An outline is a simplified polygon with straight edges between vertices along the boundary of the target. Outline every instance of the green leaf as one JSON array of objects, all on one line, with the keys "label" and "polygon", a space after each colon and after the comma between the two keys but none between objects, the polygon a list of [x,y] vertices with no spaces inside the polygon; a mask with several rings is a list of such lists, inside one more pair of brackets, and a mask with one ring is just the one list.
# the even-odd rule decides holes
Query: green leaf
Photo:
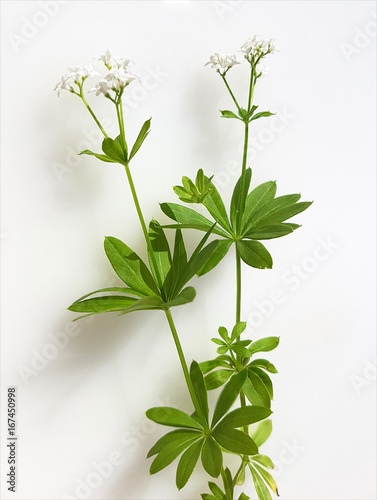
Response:
[{"label": "green leaf", "polygon": [[245,209],[244,213],[242,217],[241,229],[243,234],[247,233],[254,223],[254,215],[260,210],[267,205],[273,200],[276,193],[276,182],[272,181],[268,181],[258,186],[251,191],[248,195],[245,202]]},{"label": "green leaf", "polygon": [[197,400],[200,409],[205,419],[205,422],[208,423],[208,414],[209,410],[208,405],[208,399],[206,387],[202,373],[197,362],[193,360],[190,367],[190,376],[193,387]]},{"label": "green leaf", "polygon": [[207,260],[197,273],[199,277],[207,273],[216,267],[223,258],[224,258],[233,242],[234,241],[227,239],[222,240],[214,240],[218,243],[216,247]]},{"label": "green leaf", "polygon": [[172,275],[171,292],[171,296],[175,296],[177,285],[187,265],[187,255],[181,229],[177,229],[175,233],[175,237],[173,257],[172,262]]},{"label": "green leaf", "polygon": [[257,428],[252,434],[252,438],[259,448],[269,437],[272,431],[272,421],[270,420],[265,420],[259,424]]},{"label": "green leaf", "polygon": [[160,297],[154,296],[149,296],[136,300],[132,305],[125,309],[120,313],[121,315],[126,314],[137,311],[146,310],[151,310],[164,309],[166,308],[165,304]]},{"label": "green leaf", "polygon": [[270,399],[273,399],[273,385],[271,379],[267,373],[258,367],[252,365],[252,366],[249,367],[249,376],[251,371],[252,372],[258,376],[262,381],[268,393]]},{"label": "green leaf", "polygon": [[270,408],[271,404],[270,396],[265,385],[259,376],[251,370],[249,370],[249,374],[247,378],[243,387],[243,390],[247,398],[252,405],[257,405],[263,407]]},{"label": "green leaf", "polygon": [[234,372],[233,371],[224,369],[224,370],[220,369],[222,370],[217,370],[212,372],[207,375],[206,374],[205,381],[206,387],[208,391],[213,390],[223,385],[231,376]]},{"label": "green leaf", "polygon": [[80,152],[79,155],[84,155],[82,154],[94,156],[98,159],[105,162],[114,163],[118,163],[118,161],[111,158],[106,155],[95,153],[89,150],[84,150]]},{"label": "green leaf", "polygon": [[270,469],[274,469],[274,465],[272,461],[268,456],[264,455],[261,455],[257,454],[259,455],[254,455],[252,458],[253,461],[257,462],[265,467]]},{"label": "green leaf", "polygon": [[256,445],[252,439],[244,432],[236,429],[220,426],[215,428],[213,432],[213,436],[220,445],[226,449],[234,453],[249,455],[253,455],[258,453],[258,449]]},{"label": "green leaf", "polygon": [[180,460],[178,466],[176,476],[176,485],[179,490],[183,488],[187,483],[189,479],[193,472],[199,458],[202,448],[203,444],[203,440],[200,440],[192,445],[185,451]]},{"label": "green leaf", "polygon": [[128,285],[129,287],[146,295],[159,295],[159,291],[149,270],[139,256],[124,243],[118,239],[111,237],[106,237],[104,245],[106,254],[114,270],[122,281]]},{"label": "green leaf", "polygon": [[119,163],[124,164],[127,160],[126,156],[124,152],[120,143],[116,140],[114,140],[108,137],[103,140],[102,145],[102,149],[105,154],[106,155],[114,160]]},{"label": "green leaf", "polygon": [[[170,272],[172,265],[172,261],[168,242],[163,230],[158,222],[152,219],[149,226],[149,236],[154,256],[154,261],[149,251],[148,254],[151,270],[157,272],[162,279],[163,289],[167,297],[171,288],[172,275]],[[154,270],[154,262],[155,262],[158,269]],[[157,275],[155,275],[155,281],[157,281]]]},{"label": "green leaf", "polygon": [[[231,198],[230,214],[231,224],[234,231],[237,231],[238,227],[237,228],[238,220],[237,213],[240,202],[240,198],[241,194],[240,194],[242,174],[237,182],[233,191],[232,200]],[[252,176],[252,172],[250,168],[247,168],[245,172],[244,198],[246,197],[248,192]]]},{"label": "green leaf", "polygon": [[233,482],[232,476],[230,471],[227,467],[224,472],[223,479],[226,496],[231,500],[233,500],[234,491]]},{"label": "green leaf", "polygon": [[279,342],[279,337],[278,337],[270,336],[272,337],[267,337],[257,340],[253,342],[252,343],[249,348],[250,353],[253,354],[256,352],[266,352],[270,351],[274,349],[278,346]]},{"label": "green leaf", "polygon": [[253,479],[254,484],[258,497],[259,500],[272,500],[271,494],[269,492],[264,482],[260,476],[251,464],[249,464],[249,468],[251,472]]},{"label": "green leaf", "polygon": [[225,427],[236,428],[243,427],[257,422],[265,419],[271,415],[271,411],[265,407],[253,405],[254,406],[247,406],[235,409],[226,415],[223,419],[218,425],[217,428],[221,428]]},{"label": "green leaf", "polygon": [[132,295],[140,297],[144,297],[146,296],[142,293],[137,291],[130,288],[124,287],[108,287],[110,288],[105,288],[94,291],[87,294],[86,294],[75,301],[76,302],[82,301],[83,300],[92,295],[99,293],[110,292],[114,292],[123,293],[128,295]]},{"label": "green leaf", "polygon": [[157,455],[151,465],[150,470],[150,474],[154,474],[160,471],[166,467],[177,458],[180,454],[197,440],[197,436],[191,440],[186,441],[178,444],[173,442],[165,446]]},{"label": "green leaf", "polygon": [[[201,494],[202,500],[219,500],[218,497],[214,496],[215,495],[205,494]],[[222,500],[226,500],[225,496],[224,496],[220,499]]]},{"label": "green leaf", "polygon": [[226,328],[222,326],[221,325],[218,329],[218,332],[221,338],[226,342],[230,339],[229,338],[228,333]]},{"label": "green leaf", "polygon": [[245,470],[246,464],[244,461],[241,465],[243,466],[241,467],[240,467],[234,479],[235,484],[239,486],[243,485],[245,481],[246,477]]},{"label": "green leaf", "polygon": [[225,414],[230,408],[239,394],[247,376],[247,370],[243,370],[243,371],[232,376],[220,394],[215,407],[212,423],[213,428],[216,424]]},{"label": "green leaf", "polygon": [[[213,227],[213,222],[212,222],[194,210],[184,206],[172,203],[161,203],[160,206],[162,211],[170,218],[175,221],[179,223],[179,227],[183,227],[197,229],[204,231],[207,231]],[[227,238],[228,234],[220,228],[215,226],[213,230],[212,229],[213,233]],[[176,225],[172,226],[166,226],[166,225],[162,227],[177,227]]]},{"label": "green leaf", "polygon": [[241,494],[238,499],[239,500],[250,500],[250,497],[245,494],[246,493],[241,493]]},{"label": "green leaf", "polygon": [[168,433],[161,437],[149,451],[147,457],[148,458],[158,453],[166,446],[171,443],[177,445],[200,437],[201,434],[196,431],[192,430],[181,429],[177,429]]},{"label": "green leaf", "polygon": [[87,299],[74,303],[67,309],[74,312],[98,314],[108,312],[120,311],[132,305],[137,299],[131,297],[117,296],[107,296]]},{"label": "green leaf", "polygon": [[232,331],[231,340],[233,341],[237,339],[244,331],[246,329],[247,323],[245,322],[239,321],[241,322],[236,323]]},{"label": "green leaf", "polygon": [[256,359],[249,363],[248,367],[254,366],[262,368],[265,370],[266,370],[271,373],[278,373],[278,372],[274,365],[267,360],[265,359]]},{"label": "green leaf", "polygon": [[218,367],[222,367],[229,368],[229,364],[225,361],[217,358],[216,359],[203,362],[199,364],[199,366],[203,374],[205,374]]},{"label": "green leaf", "polygon": [[273,265],[272,257],[263,244],[257,241],[251,240],[246,241],[244,240],[240,240],[236,242],[237,249],[242,260],[248,265],[254,268],[261,269],[271,269]]},{"label": "green leaf", "polygon": [[257,113],[250,118],[250,122],[259,118],[264,117],[268,117],[276,114],[277,113],[272,113],[268,111],[264,111],[266,112],[261,112]]},{"label": "green leaf", "polygon": [[227,213],[222,199],[215,185],[211,181],[210,188],[208,193],[202,202],[208,211],[212,216],[227,232],[231,232],[231,229]]},{"label": "green leaf", "polygon": [[245,347],[239,342],[236,342],[231,345],[231,347],[232,351],[236,353],[238,355],[247,358],[251,357],[250,356],[249,350]]},{"label": "green leaf", "polygon": [[279,496],[277,485],[274,479],[269,472],[268,472],[256,463],[253,463],[253,466],[256,468],[263,479],[275,494],[275,495]]},{"label": "green leaf", "polygon": [[215,337],[211,339],[212,342],[218,345],[226,345],[226,343],[223,343],[225,342],[221,340]]},{"label": "green leaf", "polygon": [[224,354],[228,352],[229,348],[228,346],[222,346],[217,349],[217,353],[220,354]]},{"label": "green leaf", "polygon": [[196,291],[194,287],[186,287],[173,299],[166,303],[166,307],[172,307],[182,305],[189,303],[193,301],[196,295]]},{"label": "green leaf", "polygon": [[145,121],[132,148],[131,151],[129,159],[130,160],[133,158],[140,148],[150,131],[151,117],[149,120]]},{"label": "green leaf", "polygon": [[178,291],[196,274],[216,248],[218,241],[213,241],[203,248],[211,233],[213,228],[213,225],[207,232],[198,245],[191,256],[183,273],[179,280],[177,286]]},{"label": "green leaf", "polygon": [[302,202],[294,204],[288,206],[284,206],[281,208],[273,208],[273,203],[270,210],[265,214],[258,214],[258,218],[253,221],[253,225],[263,226],[281,222],[281,223],[306,210],[314,202]]},{"label": "green leaf", "polygon": [[301,226],[297,224],[280,223],[276,223],[265,227],[256,227],[252,229],[246,234],[245,233],[243,237],[256,240],[262,240],[278,238],[288,235]]},{"label": "green leaf", "polygon": [[229,118],[234,118],[239,120],[240,119],[236,114],[229,110],[220,110],[221,115],[223,115],[220,117]]},{"label": "green leaf", "polygon": [[219,486],[212,482],[209,482],[208,484],[211,491],[215,497],[219,500],[226,500],[222,491]]},{"label": "green leaf", "polygon": [[209,435],[205,441],[202,451],[201,456],[202,463],[205,470],[211,477],[218,477],[221,471],[223,459],[222,454],[221,448],[214,439]]},{"label": "green leaf", "polygon": [[191,416],[180,410],[170,407],[155,407],[147,410],[146,415],[149,419],[159,424],[168,426],[177,427],[182,427],[202,430],[202,426],[195,420]]}]

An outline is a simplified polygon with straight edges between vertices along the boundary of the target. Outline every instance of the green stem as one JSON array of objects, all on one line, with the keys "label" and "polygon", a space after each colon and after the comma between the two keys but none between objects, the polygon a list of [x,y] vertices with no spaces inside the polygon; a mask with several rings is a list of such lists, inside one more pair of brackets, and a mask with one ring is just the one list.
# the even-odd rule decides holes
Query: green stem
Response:
[{"label": "green stem", "polygon": [[130,187],[134,202],[135,206],[139,219],[149,252],[153,265],[155,272],[156,277],[161,293],[163,293],[162,286],[162,281],[158,269],[153,249],[148,232],[148,231],[141,209],[140,205],[135,188],[128,163],[124,165]]},{"label": "green stem", "polygon": [[230,88],[228,83],[225,77],[225,75],[220,73],[221,76],[235,104],[239,112],[241,109],[232,91]]},{"label": "green stem", "polygon": [[236,249],[236,322],[237,324],[240,320],[241,322],[241,260],[240,255],[237,248]]},{"label": "green stem", "polygon": [[122,102],[121,96],[120,95],[118,103],[116,103],[116,108],[118,120],[121,139],[122,146],[123,148],[126,152],[126,157],[128,157],[128,149],[126,140],[125,135],[125,130],[123,113]]},{"label": "green stem", "polygon": [[240,231],[243,212],[244,211],[245,203],[246,193],[244,193],[246,184],[245,176],[247,161],[248,147],[249,127],[249,123],[245,123],[244,140],[243,154],[241,176],[240,193],[239,200],[237,216],[237,233]]},{"label": "green stem", "polygon": [[197,400],[191,379],[189,373],[188,367],[185,359],[183,351],[176,328],[171,314],[170,310],[165,310],[165,312],[174,341],[180,361],[186,382],[193,404],[198,415],[204,416],[200,407]]},{"label": "green stem", "polygon": [[105,138],[108,138],[108,136],[106,132],[97,118],[95,114],[86,100],[82,92],[82,89],[80,89],[81,93],[79,95],[83,102],[86,107],[96,123],[99,128],[103,134]]}]

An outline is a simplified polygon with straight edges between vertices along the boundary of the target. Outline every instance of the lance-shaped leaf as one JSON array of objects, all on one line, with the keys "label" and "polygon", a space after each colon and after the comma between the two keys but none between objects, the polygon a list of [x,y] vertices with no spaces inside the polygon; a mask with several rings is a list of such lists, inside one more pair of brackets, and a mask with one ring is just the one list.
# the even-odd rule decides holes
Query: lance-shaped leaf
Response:
[{"label": "lance-shaped leaf", "polygon": [[230,408],[239,394],[247,376],[247,370],[243,370],[243,371],[234,375],[228,382],[220,394],[214,412],[212,423],[213,428],[216,424],[225,414]]},{"label": "lance-shaped leaf", "polygon": [[271,399],[273,399],[273,385],[271,379],[267,373],[257,366],[252,365],[250,366],[249,367],[249,377],[251,372],[252,372],[258,376],[262,381],[267,391],[270,398]]},{"label": "lance-shaped leaf", "polygon": [[86,294],[75,301],[76,302],[82,301],[83,300],[90,296],[98,293],[113,292],[122,293],[128,295],[140,297],[144,297],[146,296],[142,293],[133,289],[125,287],[107,287],[109,288],[105,288],[94,291],[87,294]]},{"label": "lance-shaped leaf", "polygon": [[171,300],[166,303],[166,307],[168,308],[176,306],[183,305],[189,303],[193,301],[196,295],[196,291],[194,287],[187,287],[181,291],[175,298]]},{"label": "lance-shaped leaf", "polygon": [[121,311],[134,304],[137,299],[131,297],[119,296],[103,296],[105,297],[100,297],[83,300],[74,303],[68,307],[69,310],[74,312],[87,313],[98,314],[108,312]]},{"label": "lance-shaped leaf", "polygon": [[278,497],[279,495],[278,490],[276,482],[269,472],[268,472],[259,465],[257,463],[253,463],[253,467],[256,468],[259,473],[265,482]]},{"label": "lance-shaped leaf", "polygon": [[224,360],[220,358],[215,358],[215,359],[203,362],[199,364],[199,366],[203,374],[205,374],[218,367],[223,367],[228,368],[230,367],[229,363]]},{"label": "lance-shaped leaf", "polygon": [[172,279],[171,286],[170,295],[174,297],[180,277],[181,277],[187,265],[187,255],[185,246],[184,241],[182,236],[182,232],[180,229],[176,229],[175,236],[173,257],[172,264]]},{"label": "lance-shaped leaf", "polygon": [[265,112],[259,112],[255,114],[250,118],[250,122],[257,119],[264,117],[268,117],[276,114],[277,113],[272,113],[268,111],[263,111]]},{"label": "lance-shaped leaf", "polygon": [[249,455],[253,455],[258,453],[258,449],[256,445],[252,439],[245,432],[235,429],[222,426],[218,426],[213,430],[213,435],[217,442],[226,449],[234,453]]},{"label": "lance-shaped leaf", "polygon": [[213,233],[227,238],[229,236],[225,231],[218,227],[214,226],[212,222],[194,210],[174,203],[162,203],[160,206],[162,211],[171,219],[179,223],[178,225],[165,225],[162,227],[171,228],[189,228],[207,231],[213,227]]},{"label": "lance-shaped leaf", "polygon": [[126,156],[119,141],[120,140],[114,140],[108,137],[103,140],[102,145],[102,149],[105,154],[106,155],[114,160],[119,163],[124,164],[127,160]]},{"label": "lance-shaped leaf", "polygon": [[268,489],[263,480],[255,469],[251,464],[249,464],[249,468],[251,472],[256,492],[257,492],[258,498],[260,500],[272,500],[271,494],[270,493]]},{"label": "lance-shaped leaf", "polygon": [[170,443],[162,448],[162,449],[157,455],[151,465],[150,470],[150,474],[154,474],[160,471],[166,467],[171,463],[186,449],[195,442],[199,438],[194,438],[185,442],[177,443]]},{"label": "lance-shaped leaf", "polygon": [[206,423],[208,423],[208,414],[209,410],[208,405],[208,399],[207,392],[202,372],[201,371],[197,362],[193,361],[190,367],[190,377],[196,397],[198,404]]},{"label": "lance-shaped leaf", "polygon": [[253,342],[252,343],[249,348],[250,354],[252,354],[256,352],[266,352],[270,351],[274,349],[278,346],[279,342],[279,337],[267,337],[260,339]]},{"label": "lance-shaped leaf", "polygon": [[224,258],[233,242],[234,241],[227,239],[222,240],[217,240],[217,245],[215,249],[211,254],[207,260],[197,273],[199,277],[207,273],[216,267],[223,258]]},{"label": "lance-shaped leaf", "polygon": [[256,359],[249,363],[248,367],[255,366],[255,367],[259,367],[271,373],[278,373],[278,372],[275,366],[267,360],[265,359]]},{"label": "lance-shaped leaf", "polygon": [[225,491],[227,498],[232,499],[233,499],[234,492],[233,481],[231,473],[229,469],[230,468],[225,468],[223,476],[223,479]]},{"label": "lance-shaped leaf", "polygon": [[147,457],[148,458],[154,455],[159,453],[163,448],[169,444],[174,443],[174,446],[200,437],[200,432],[193,430],[182,429],[178,429],[168,433],[161,437],[149,451]]},{"label": "lance-shaped leaf", "polygon": [[104,162],[114,163],[118,163],[118,161],[113,159],[106,155],[102,154],[95,153],[89,150],[84,150],[80,152],[79,155],[83,155],[84,154],[93,156],[100,160]]},{"label": "lance-shaped leaf", "polygon": [[256,373],[251,370],[249,370],[248,376],[243,387],[243,390],[247,398],[252,405],[256,405],[268,408],[271,406],[271,401],[269,393],[265,385],[261,379]]},{"label": "lance-shaped leaf", "polygon": [[[237,182],[233,191],[230,208],[230,214],[231,224],[234,231],[237,231],[238,227],[237,228],[238,220],[238,211],[241,201],[240,199],[241,195],[240,191],[241,187],[242,174]],[[245,172],[244,186],[243,195],[244,200],[245,200],[248,192],[252,176],[252,172],[250,168],[247,168]]]},{"label": "lance-shaped leaf", "polygon": [[132,148],[130,153],[129,160],[133,158],[140,148],[150,131],[151,117],[149,120],[145,121]]},{"label": "lance-shaped leaf", "polygon": [[104,245],[106,254],[113,268],[121,280],[131,288],[140,292],[146,295],[158,295],[159,293],[158,289],[150,272],[139,256],[124,243],[118,239],[113,237],[106,237]]},{"label": "lance-shaped leaf", "polygon": [[265,419],[271,415],[271,410],[265,407],[253,405],[254,406],[247,406],[235,409],[226,415],[221,421],[216,428],[221,428],[225,427],[236,428],[243,427],[260,421]]},{"label": "lance-shaped leaf", "polygon": [[277,223],[262,227],[254,227],[242,237],[255,240],[265,240],[279,238],[288,235],[301,226],[297,224],[283,223]]},{"label": "lance-shaped leaf", "polygon": [[166,305],[160,297],[154,296],[148,296],[150,297],[145,297],[137,300],[131,305],[119,313],[122,315],[137,311],[148,310],[152,310],[165,309]]},{"label": "lance-shaped leaf", "polygon": [[238,240],[236,244],[237,249],[242,260],[248,265],[254,268],[261,269],[271,269],[273,265],[272,257],[263,244],[257,241],[251,240]]},{"label": "lance-shaped leaf", "polygon": [[270,420],[263,420],[265,421],[261,422],[252,434],[252,438],[257,445],[258,447],[262,445],[267,440],[270,435],[272,431],[272,421]]},{"label": "lance-shaped leaf", "polygon": [[211,477],[218,477],[221,471],[223,461],[222,452],[220,447],[218,443],[210,436],[208,436],[205,441],[202,451],[201,456],[202,463],[205,470]]},{"label": "lance-shaped leaf", "polygon": [[208,211],[220,226],[222,226],[227,232],[231,232],[231,229],[227,213],[222,199],[215,185],[211,182],[209,191],[208,193],[202,202]]},{"label": "lance-shaped leaf", "polygon": [[264,455],[261,455],[257,454],[259,455],[254,455],[252,458],[253,461],[264,466],[265,467],[270,469],[274,469],[274,465],[272,461],[268,456]]},{"label": "lance-shaped leaf", "polygon": [[203,445],[203,438],[200,441],[193,444],[184,452],[180,460],[177,468],[176,479],[176,483],[178,490],[182,489],[185,486],[193,472],[199,458]]},{"label": "lance-shaped leaf", "polygon": [[219,486],[212,482],[209,482],[208,484],[211,491],[215,497],[219,500],[226,500],[224,493],[222,491]]},{"label": "lance-shaped leaf", "polygon": [[268,181],[258,186],[251,191],[248,195],[245,202],[245,209],[242,218],[242,223],[241,225],[242,233],[248,232],[248,230],[254,222],[254,216],[257,212],[270,203],[273,199],[276,193],[276,182],[272,181]]},{"label": "lance-shaped leaf", "polygon": [[240,120],[241,118],[236,115],[236,114],[229,110],[221,110],[220,109],[221,117],[227,118],[231,118]]},{"label": "lance-shaped leaf", "polygon": [[[151,269],[156,273],[155,277],[155,281],[157,281],[157,272],[161,279],[166,297],[170,289],[172,278],[172,273],[170,273],[172,265],[172,261],[168,242],[163,230],[158,222],[152,219],[149,226],[149,236],[153,252],[153,258],[149,251],[148,256]],[[154,265],[156,264],[157,268],[158,269],[154,270]]]},{"label": "lance-shaped leaf", "polygon": [[227,369],[221,369],[212,372],[205,376],[205,384],[208,391],[216,389],[221,386],[231,377],[234,372],[234,371]]},{"label": "lance-shaped leaf", "polygon": [[231,336],[231,340],[232,342],[235,340],[245,331],[247,324],[246,322],[240,321],[241,322],[237,322],[235,326],[233,328]]},{"label": "lance-shaped leaf", "polygon": [[159,424],[168,426],[189,428],[202,430],[202,426],[195,420],[191,416],[180,410],[170,407],[155,407],[147,410],[146,415],[149,419]]}]

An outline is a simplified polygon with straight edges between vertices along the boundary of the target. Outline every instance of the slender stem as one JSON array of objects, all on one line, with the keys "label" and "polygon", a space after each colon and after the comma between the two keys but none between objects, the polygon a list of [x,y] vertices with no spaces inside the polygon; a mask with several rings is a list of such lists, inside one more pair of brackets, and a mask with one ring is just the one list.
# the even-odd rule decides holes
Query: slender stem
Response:
[{"label": "slender stem", "polygon": [[126,151],[126,155],[128,158],[128,149],[126,140],[125,135],[125,130],[123,112],[121,96],[120,95],[118,103],[116,105],[117,115],[118,119],[121,138],[122,145],[124,149]]},{"label": "slender stem", "polygon": [[86,107],[103,134],[105,138],[108,138],[108,136],[106,132],[97,118],[95,114],[86,100],[82,92],[82,89],[80,89],[81,93],[79,95],[83,102]]},{"label": "slender stem", "polygon": [[221,76],[232,98],[239,112],[241,109],[233,93],[229,86],[229,85],[225,77],[225,75],[220,73]]},{"label": "slender stem", "polygon": [[244,140],[243,155],[242,164],[241,177],[240,194],[238,207],[237,218],[237,234],[241,227],[242,216],[245,204],[246,193],[244,193],[245,189],[246,181],[245,177],[247,161],[248,147],[249,128],[249,124],[245,122]]},{"label": "slender stem", "polygon": [[188,367],[185,359],[183,351],[176,328],[171,314],[170,310],[164,310],[173,336],[174,341],[180,361],[186,382],[192,401],[196,411],[199,415],[203,416],[202,411],[198,403],[193,386],[189,373]]},{"label": "slender stem", "polygon": [[155,272],[156,277],[161,293],[163,293],[162,286],[162,281],[158,269],[153,249],[144,218],[141,209],[133,181],[128,163],[125,165],[125,169],[129,183],[135,206],[139,219],[143,232],[146,242],[153,265]]},{"label": "slender stem", "polygon": [[237,323],[242,320],[241,319],[241,260],[240,255],[237,248],[236,249],[236,323]]}]

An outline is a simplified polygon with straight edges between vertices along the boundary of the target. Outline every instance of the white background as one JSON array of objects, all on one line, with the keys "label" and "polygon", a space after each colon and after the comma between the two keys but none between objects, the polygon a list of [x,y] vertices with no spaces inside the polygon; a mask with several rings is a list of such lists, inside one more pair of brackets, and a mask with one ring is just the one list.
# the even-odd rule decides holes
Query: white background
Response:
[{"label": "white background", "polygon": [[[175,489],[173,464],[155,477],[148,474],[147,451],[165,430],[147,422],[144,413],[151,406],[168,404],[191,410],[178,360],[164,316],[158,311],[123,316],[107,315],[72,324],[73,315],[65,308],[82,294],[117,282],[103,251],[104,235],[119,237],[145,257],[142,237],[123,169],[74,154],[85,147],[99,151],[100,137],[90,116],[76,97],[64,91],[58,100],[53,88],[68,65],[89,63],[108,47],[132,59],[145,87],[133,83],[128,89],[127,134],[133,140],[143,122],[152,115],[152,132],[134,162],[133,173],[146,218],[166,220],[157,203],[177,200],[171,188],[184,174],[193,177],[199,167],[214,174],[225,199],[229,201],[241,159],[242,127],[237,121],[220,119],[218,110],[233,106],[218,75],[204,64],[215,49],[233,53],[254,33],[277,39],[281,51],[266,60],[271,75],[259,83],[254,102],[281,118],[261,120],[253,126],[250,158],[255,184],[277,179],[279,194],[301,192],[304,200],[316,200],[310,209],[295,219],[304,226],[289,237],[265,243],[275,259],[272,272],[244,268],[243,318],[248,320],[250,337],[280,335],[280,347],[269,356],[280,370],[275,377],[274,433],[262,450],[276,461],[276,475],[282,500],[375,500],[375,408],[376,368],[374,319],[375,141],[375,3],[366,1],[121,1],[23,2],[2,0],[2,417],[2,498],[22,499],[94,498],[99,499],[195,499],[208,490],[200,467],[182,492]],[[231,253],[214,272],[191,283],[198,289],[195,302],[173,311],[188,361],[212,358],[216,349],[210,341],[220,324],[231,328],[234,320],[234,257]],[[6,491],[6,386],[18,387],[18,493]],[[91,94],[90,101],[115,137],[115,118],[109,102]],[[229,78],[238,95],[244,95],[247,71],[244,65],[234,68]],[[276,290],[282,290],[280,304],[271,303]],[[199,236],[187,232],[190,248]],[[250,482],[242,490],[256,498]],[[113,459],[112,471],[102,463]]]}]

